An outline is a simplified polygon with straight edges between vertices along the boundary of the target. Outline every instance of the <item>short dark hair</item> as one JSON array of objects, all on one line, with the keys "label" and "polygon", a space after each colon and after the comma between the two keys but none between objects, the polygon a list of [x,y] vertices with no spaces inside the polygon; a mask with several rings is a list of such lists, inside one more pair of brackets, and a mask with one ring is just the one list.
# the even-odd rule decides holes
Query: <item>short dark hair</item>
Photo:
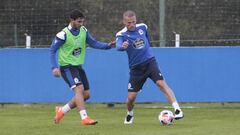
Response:
[{"label": "short dark hair", "polygon": [[84,18],[83,12],[82,14],[79,10],[75,9],[71,11],[70,15],[70,19],[76,20],[78,18]]}]

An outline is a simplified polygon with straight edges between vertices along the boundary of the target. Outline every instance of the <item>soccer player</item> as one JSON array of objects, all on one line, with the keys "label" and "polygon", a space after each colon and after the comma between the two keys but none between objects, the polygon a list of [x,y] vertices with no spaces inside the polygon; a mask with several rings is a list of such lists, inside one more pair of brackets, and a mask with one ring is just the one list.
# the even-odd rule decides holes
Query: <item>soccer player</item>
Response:
[{"label": "soccer player", "polygon": [[134,104],[136,97],[138,93],[142,88],[147,78],[150,78],[159,88],[165,95],[169,103],[173,106],[175,113],[175,120],[180,119],[184,117],[182,110],[181,110],[173,92],[164,80],[163,76],[160,71],[156,60],[151,51],[147,25],[143,23],[139,24],[136,24],[136,20],[137,21],[135,12],[129,10],[123,13],[123,24],[126,26],[116,34],[116,44],[117,50],[122,51],[126,51],[128,56],[129,65],[130,71],[130,75],[128,87],[127,108],[127,115],[124,121],[124,124],[132,124],[134,117],[133,112]]},{"label": "soccer player", "polygon": [[[68,103],[61,107],[57,106],[55,109],[55,116],[54,120],[57,125],[65,114],[74,108],[77,108],[81,118],[81,125],[94,125],[98,122],[90,118],[87,114],[85,107],[85,100],[89,99],[90,96],[88,79],[82,65],[84,62],[86,50],[86,43],[91,47],[99,49],[109,49],[115,47],[115,41],[108,43],[101,42],[94,39],[90,33],[83,25],[84,19],[84,15],[78,10],[73,10],[70,15],[70,22],[68,26],[64,28],[61,32],[57,33],[55,39],[54,39],[50,48],[50,57],[52,68],[52,72],[54,76],[59,77],[61,76],[73,91],[75,95]],[[56,53],[58,51],[58,65],[56,60]],[[60,67],[58,67],[59,63]]]}]

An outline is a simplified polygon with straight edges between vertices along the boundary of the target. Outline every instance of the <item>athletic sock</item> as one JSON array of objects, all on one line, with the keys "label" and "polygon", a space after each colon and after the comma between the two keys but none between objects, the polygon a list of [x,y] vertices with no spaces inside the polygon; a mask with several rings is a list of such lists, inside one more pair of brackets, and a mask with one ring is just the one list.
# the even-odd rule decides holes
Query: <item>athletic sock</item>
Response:
[{"label": "athletic sock", "polygon": [[127,115],[133,116],[133,110],[129,111],[127,111]]},{"label": "athletic sock", "polygon": [[79,111],[81,119],[83,119],[87,118],[88,115],[87,114],[86,110],[83,110]]},{"label": "athletic sock", "polygon": [[181,110],[177,101],[176,101],[172,103],[172,105],[175,111],[177,110],[181,111]]},{"label": "athletic sock", "polygon": [[69,105],[67,104],[63,106],[62,109],[62,110],[64,114],[70,111],[71,109]]}]

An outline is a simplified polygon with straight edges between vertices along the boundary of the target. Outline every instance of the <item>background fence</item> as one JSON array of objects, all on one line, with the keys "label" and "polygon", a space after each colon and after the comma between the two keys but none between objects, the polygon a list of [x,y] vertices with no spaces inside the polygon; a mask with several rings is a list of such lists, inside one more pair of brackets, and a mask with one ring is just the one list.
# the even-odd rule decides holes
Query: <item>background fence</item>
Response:
[{"label": "background fence", "polygon": [[49,47],[55,34],[68,24],[67,14],[73,9],[76,8],[82,11],[86,17],[86,21],[85,25],[94,36],[99,40],[108,41],[114,39],[115,33],[123,27],[121,21],[123,12],[128,9],[134,10],[138,16],[138,22],[145,22],[149,27],[152,45],[157,46],[161,45],[166,46],[174,46],[174,32],[181,34],[181,46],[205,46],[222,45],[233,46],[240,45],[240,0],[60,0],[56,1],[52,0],[0,0],[0,47],[20,47],[25,44],[25,32],[32,36],[32,45],[35,47]]}]

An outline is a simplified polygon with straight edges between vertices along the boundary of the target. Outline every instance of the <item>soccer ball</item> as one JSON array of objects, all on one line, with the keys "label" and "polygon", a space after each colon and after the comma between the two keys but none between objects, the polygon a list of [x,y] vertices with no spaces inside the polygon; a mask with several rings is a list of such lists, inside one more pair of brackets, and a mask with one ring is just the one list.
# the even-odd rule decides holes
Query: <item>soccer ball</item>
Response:
[{"label": "soccer ball", "polygon": [[173,124],[174,120],[174,116],[172,112],[169,110],[164,110],[162,111],[161,111],[158,117],[159,120],[162,125],[169,125]]}]

